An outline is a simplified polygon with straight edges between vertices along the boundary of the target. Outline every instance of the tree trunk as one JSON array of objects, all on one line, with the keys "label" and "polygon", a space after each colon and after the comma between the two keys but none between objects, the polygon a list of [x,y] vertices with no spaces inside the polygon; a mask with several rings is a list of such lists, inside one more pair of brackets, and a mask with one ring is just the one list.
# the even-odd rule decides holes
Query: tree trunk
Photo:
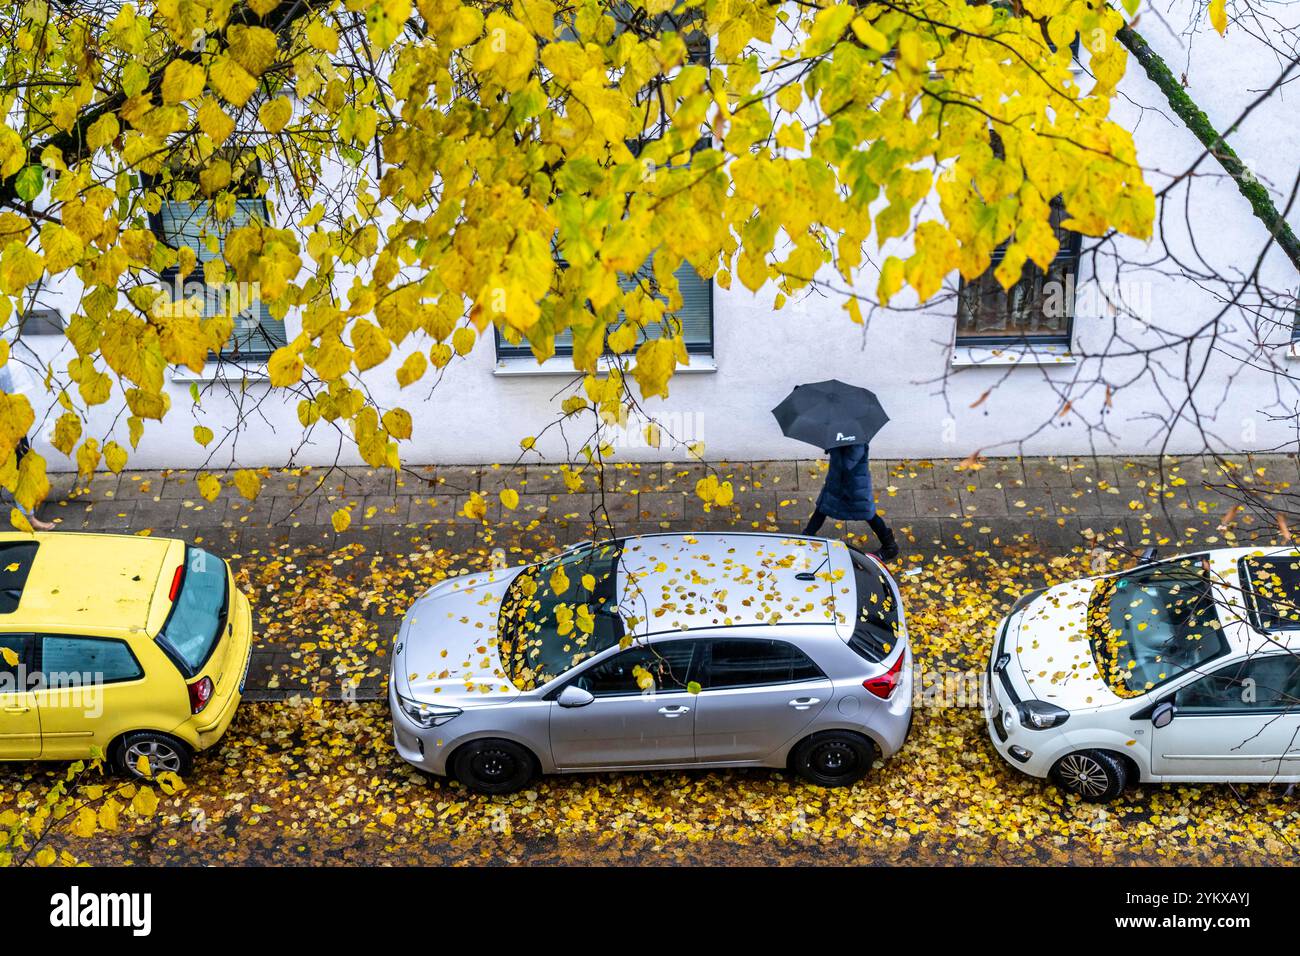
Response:
[{"label": "tree trunk", "polygon": [[1237,185],[1238,189],[1250,204],[1255,215],[1265,226],[1296,269],[1300,273],[1300,240],[1277,208],[1267,190],[1245,166],[1235,152],[1214,128],[1204,113],[1191,98],[1163,60],[1148,45],[1141,35],[1126,25],[1118,31],[1117,37],[1144,68],[1147,75],[1165,95],[1171,107]]}]

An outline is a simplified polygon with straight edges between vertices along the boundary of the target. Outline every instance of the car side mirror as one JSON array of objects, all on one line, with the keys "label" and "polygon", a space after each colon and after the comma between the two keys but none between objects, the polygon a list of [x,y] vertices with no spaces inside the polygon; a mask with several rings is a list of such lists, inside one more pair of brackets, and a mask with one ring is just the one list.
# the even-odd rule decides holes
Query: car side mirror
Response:
[{"label": "car side mirror", "polygon": [[591,693],[574,684],[570,684],[563,689],[556,699],[559,706],[569,708],[583,707],[593,702],[595,698]]},{"label": "car side mirror", "polygon": [[1149,546],[1140,553],[1139,559],[1139,563],[1143,565],[1154,563],[1157,560],[1159,552],[1157,547]]},{"label": "car side mirror", "polygon": [[1174,717],[1175,712],[1174,703],[1166,701],[1157,705],[1152,712],[1151,719],[1152,725],[1156,728],[1162,728],[1168,726]]}]

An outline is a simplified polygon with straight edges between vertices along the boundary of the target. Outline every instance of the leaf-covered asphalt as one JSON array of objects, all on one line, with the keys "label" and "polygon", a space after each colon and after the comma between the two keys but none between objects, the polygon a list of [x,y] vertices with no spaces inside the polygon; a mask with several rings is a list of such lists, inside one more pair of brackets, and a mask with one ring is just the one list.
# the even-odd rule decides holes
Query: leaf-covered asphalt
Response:
[{"label": "leaf-covered asphalt", "polygon": [[[118,831],[56,840],[83,862],[155,864],[274,863],[577,863],[602,861],[792,863],[993,862],[1292,863],[1300,840],[1300,817],[1285,787],[1140,787],[1118,803],[1102,807],[1081,803],[1006,766],[987,743],[977,699],[959,695],[953,706],[920,706],[906,747],[854,788],[823,791],[781,772],[758,770],[579,775],[546,779],[524,794],[492,798],[470,794],[456,784],[429,779],[401,762],[392,749],[386,705],[381,701],[350,703],[303,696],[276,703],[245,704],[221,745],[201,757],[184,793],[163,798],[154,820],[123,819]],[[379,558],[352,551],[322,558],[269,555],[242,563],[241,580],[256,596],[264,641],[302,641],[304,629],[316,638],[295,646],[292,666],[308,684],[332,679],[341,671],[370,672],[385,649],[375,636],[375,617],[398,617],[412,596],[449,568],[453,560],[433,549]],[[1021,548],[998,553],[912,558],[922,573],[902,578],[918,667],[961,676],[983,667],[992,630],[1010,598],[1030,581],[1057,580],[1085,573],[1082,556],[1045,559]],[[13,763],[0,770],[0,809],[31,807],[62,767]]]}]

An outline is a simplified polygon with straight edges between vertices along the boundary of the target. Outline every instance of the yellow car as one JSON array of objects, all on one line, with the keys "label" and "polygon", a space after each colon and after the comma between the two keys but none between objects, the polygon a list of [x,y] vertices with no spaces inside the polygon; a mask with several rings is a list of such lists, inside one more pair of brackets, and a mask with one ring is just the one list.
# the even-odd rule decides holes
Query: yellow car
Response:
[{"label": "yellow car", "polygon": [[241,697],[252,644],[251,610],[223,559],[183,541],[142,537],[57,532],[44,534],[0,533],[0,760],[74,760],[89,757],[96,746],[119,771],[139,776],[143,758],[151,773],[190,771],[194,754],[215,744],[227,729]]}]

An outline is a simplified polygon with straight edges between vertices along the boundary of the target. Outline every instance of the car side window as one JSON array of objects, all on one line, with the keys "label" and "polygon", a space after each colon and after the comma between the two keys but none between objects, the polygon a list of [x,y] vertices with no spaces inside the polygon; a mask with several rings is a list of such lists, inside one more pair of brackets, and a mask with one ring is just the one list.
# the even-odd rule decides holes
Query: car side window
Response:
[{"label": "car side window", "polygon": [[1300,705],[1300,658],[1288,653],[1254,657],[1226,665],[1215,672],[1180,689],[1175,696],[1175,707],[1179,713],[1196,714],[1274,712],[1287,711]]},{"label": "car side window", "polygon": [[0,634],[0,693],[12,693],[29,688],[20,685],[20,677],[32,671],[32,665],[29,636],[24,634]]},{"label": "car side window", "polygon": [[800,649],[785,641],[762,639],[737,639],[733,640],[716,640],[711,643],[711,654],[707,687],[714,689],[788,683],[821,678],[825,676],[819,667]]},{"label": "car side window", "polygon": [[144,677],[143,671],[131,650],[124,642],[112,639],[43,635],[41,639],[41,671],[48,685],[78,685],[96,681],[105,683],[132,680]]},{"label": "car side window", "polygon": [[635,695],[643,693],[680,691],[686,688],[696,641],[685,640],[631,647],[602,662],[590,667],[575,679],[574,684],[598,697]]}]

